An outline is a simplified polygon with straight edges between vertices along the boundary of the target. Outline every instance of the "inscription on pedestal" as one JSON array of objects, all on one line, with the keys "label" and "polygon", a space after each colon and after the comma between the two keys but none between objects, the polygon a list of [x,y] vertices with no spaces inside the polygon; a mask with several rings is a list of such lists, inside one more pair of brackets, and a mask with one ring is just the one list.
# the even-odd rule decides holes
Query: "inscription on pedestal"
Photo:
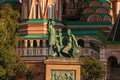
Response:
[{"label": "inscription on pedestal", "polygon": [[50,80],[76,80],[76,71],[72,70],[51,70],[51,75]]}]

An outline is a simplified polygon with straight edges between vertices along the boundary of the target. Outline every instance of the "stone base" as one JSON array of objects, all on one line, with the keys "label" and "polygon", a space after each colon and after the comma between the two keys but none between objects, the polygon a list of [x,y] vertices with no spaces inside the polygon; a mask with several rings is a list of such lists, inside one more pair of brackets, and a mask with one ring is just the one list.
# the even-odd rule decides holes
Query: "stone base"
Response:
[{"label": "stone base", "polygon": [[46,80],[81,80],[80,77],[80,70],[81,72],[80,67],[81,62],[79,60],[73,59],[48,59],[43,62],[46,64]]}]

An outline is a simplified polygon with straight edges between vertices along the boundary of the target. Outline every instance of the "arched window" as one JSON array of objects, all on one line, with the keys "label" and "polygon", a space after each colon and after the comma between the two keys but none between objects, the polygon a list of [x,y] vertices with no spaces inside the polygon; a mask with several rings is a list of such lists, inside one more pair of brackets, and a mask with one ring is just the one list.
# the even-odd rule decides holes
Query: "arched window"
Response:
[{"label": "arched window", "polygon": [[24,40],[22,40],[22,46],[20,47],[24,47]]},{"label": "arched window", "polygon": [[53,6],[51,5],[49,5],[48,10],[48,19],[53,19]]},{"label": "arched window", "polygon": [[49,42],[50,41],[46,40],[46,47],[49,47]]},{"label": "arched window", "polygon": [[81,39],[80,39],[77,41],[79,46],[84,47],[84,41]]},{"label": "arched window", "polygon": [[[110,79],[115,80],[119,80],[120,79],[119,74],[120,74],[119,70],[119,66],[117,58],[114,56],[110,56],[107,60],[108,65],[107,70],[108,68],[108,74],[112,75],[110,77]],[[115,77],[118,76],[117,78]],[[108,52],[108,54],[109,54],[109,53]]]},{"label": "arched window", "polygon": [[111,55],[108,59],[108,63],[109,67],[113,68],[117,68],[118,66],[118,62],[116,57],[112,56]]},{"label": "arched window", "polygon": [[29,49],[30,45],[30,40],[28,40],[27,42],[27,46]]},{"label": "arched window", "polygon": [[39,12],[38,14],[39,8],[39,7],[37,3],[36,3],[35,7],[36,5],[36,19],[38,19],[38,16]]},{"label": "arched window", "polygon": [[36,19],[40,19],[41,17],[40,6],[39,2],[36,2],[35,5],[35,17]]},{"label": "arched window", "polygon": [[108,14],[107,10],[104,8],[98,8],[96,11],[96,13],[101,14],[99,13],[104,14]]},{"label": "arched window", "polygon": [[37,47],[37,43],[36,40],[33,40],[33,47]]},{"label": "arched window", "polygon": [[43,42],[44,41],[40,40],[40,47],[43,47]]},{"label": "arched window", "polygon": [[22,41],[18,41],[18,48],[20,48],[21,47],[20,42]]},{"label": "arched window", "polygon": [[93,14],[89,16],[87,20],[87,22],[94,23],[98,22],[96,23],[101,22],[102,22],[102,17],[100,15],[96,14]]},{"label": "arched window", "polygon": [[91,8],[86,8],[83,12],[83,14],[94,13],[94,10]]},{"label": "arched window", "polygon": [[93,1],[88,5],[91,7],[101,7],[101,4],[97,1]]},{"label": "arched window", "polygon": [[102,7],[108,8],[109,10],[110,6],[110,3],[108,2],[104,2],[103,4],[102,2]]},{"label": "arched window", "polygon": [[90,40],[90,44],[91,48],[98,52],[99,52],[99,42],[95,40]]},{"label": "arched window", "polygon": [[104,15],[103,21],[106,22],[110,22],[111,23],[112,22],[112,18],[108,15],[106,15],[105,17]]}]

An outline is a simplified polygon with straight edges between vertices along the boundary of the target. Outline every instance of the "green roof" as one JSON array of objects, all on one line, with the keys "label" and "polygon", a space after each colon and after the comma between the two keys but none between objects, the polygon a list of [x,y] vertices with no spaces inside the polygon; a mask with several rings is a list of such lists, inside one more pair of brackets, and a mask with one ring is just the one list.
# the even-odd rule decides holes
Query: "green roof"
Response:
[{"label": "green roof", "polygon": [[64,21],[64,23],[63,21],[64,25],[71,27],[77,26],[80,27],[86,27],[84,26],[90,27],[99,26],[97,27],[103,26],[112,27],[112,24],[109,22],[96,23],[90,23],[78,21]]},{"label": "green roof", "polygon": [[103,17],[107,15],[110,16],[112,18],[110,15],[103,13],[87,13],[83,15],[87,18],[91,15],[93,14],[97,14],[103,18],[105,18]]},{"label": "green roof", "polygon": [[[104,40],[106,40],[106,36],[107,37],[105,34],[98,30],[72,30],[72,34],[74,34],[76,36],[85,36],[83,35],[92,36],[97,36]],[[48,34],[27,34],[25,35],[19,35],[19,38],[48,38]],[[62,30],[63,36],[67,35],[66,30]]]},{"label": "green roof", "polygon": [[47,20],[39,19],[24,19],[26,20],[21,20],[20,24],[21,23],[47,23]]},{"label": "green roof", "polygon": [[19,35],[19,38],[47,38],[49,36],[46,34],[28,34],[24,35]]},{"label": "green roof", "polygon": [[[26,20],[22,20],[21,19],[20,24],[23,23],[47,23],[49,21],[45,19],[24,19]],[[62,22],[58,20],[54,20],[55,22],[55,24],[62,24]]]},{"label": "green roof", "polygon": [[[100,3],[107,2],[111,3],[111,1],[109,0],[98,0]],[[90,3],[94,0],[87,0],[88,3]]]},{"label": "green roof", "polygon": [[[101,31],[97,30],[70,30],[73,32],[71,33],[77,36],[85,36],[83,35],[92,36],[97,36],[104,40],[106,40],[107,37],[108,36]],[[63,35],[67,35],[66,30],[61,31],[63,32]]]}]

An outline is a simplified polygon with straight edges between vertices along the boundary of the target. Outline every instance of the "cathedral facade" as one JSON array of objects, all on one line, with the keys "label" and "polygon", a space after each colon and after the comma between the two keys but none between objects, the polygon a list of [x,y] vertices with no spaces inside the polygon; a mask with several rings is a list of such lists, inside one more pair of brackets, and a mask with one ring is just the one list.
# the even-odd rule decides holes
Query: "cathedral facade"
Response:
[{"label": "cathedral facade", "polygon": [[19,39],[17,53],[23,58],[21,59],[29,65],[27,66],[35,65],[41,70],[42,70],[43,74],[37,77],[36,80],[43,79],[44,80],[44,78],[45,66],[43,62],[48,56],[48,40],[47,21],[52,18],[55,22],[54,28],[57,30],[62,29],[63,33],[69,28],[75,36],[79,45],[82,49],[81,56],[90,56],[94,57],[98,60],[103,63],[106,69],[106,74],[105,80],[109,80],[111,77],[113,67],[114,68],[119,71],[120,63],[119,65],[120,59],[120,54],[119,56],[120,51],[119,36],[120,38],[118,31],[119,32],[118,28],[119,24],[119,19],[120,1],[118,0],[22,0],[22,2],[19,6],[11,3],[10,1],[19,1],[17,0],[6,0],[1,0],[0,3],[1,3],[1,7],[8,6],[12,5],[14,8],[19,7],[21,7],[21,20],[20,22],[18,31],[19,35]]}]

